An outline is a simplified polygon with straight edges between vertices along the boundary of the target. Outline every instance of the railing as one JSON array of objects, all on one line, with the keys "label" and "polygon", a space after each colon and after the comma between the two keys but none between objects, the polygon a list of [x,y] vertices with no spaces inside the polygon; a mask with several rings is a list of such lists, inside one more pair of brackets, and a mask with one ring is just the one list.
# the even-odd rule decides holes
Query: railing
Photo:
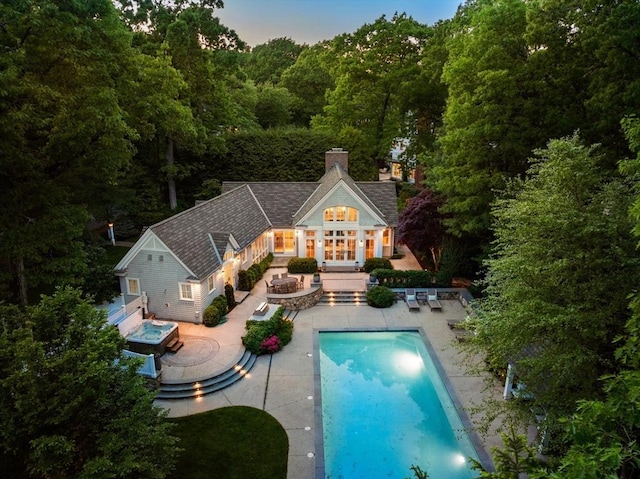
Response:
[{"label": "railing", "polygon": [[148,355],[132,352],[128,350],[123,350],[123,355],[127,357],[140,358],[144,358],[144,363],[138,368],[138,373],[145,377],[156,379],[160,375],[160,371],[156,369],[156,366],[154,354],[148,354]]}]

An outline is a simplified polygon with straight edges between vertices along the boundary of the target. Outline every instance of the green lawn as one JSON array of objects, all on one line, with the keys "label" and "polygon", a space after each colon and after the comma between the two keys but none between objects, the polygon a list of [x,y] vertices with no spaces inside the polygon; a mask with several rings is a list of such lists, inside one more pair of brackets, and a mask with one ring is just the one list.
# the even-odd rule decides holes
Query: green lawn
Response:
[{"label": "green lawn", "polygon": [[169,479],[250,479],[254,478],[277,479],[285,479],[287,474],[288,440],[286,432],[276,419],[262,410],[241,406],[233,406],[181,418],[169,419],[177,425],[171,433],[180,438],[179,446],[184,450],[179,457],[176,469]]}]

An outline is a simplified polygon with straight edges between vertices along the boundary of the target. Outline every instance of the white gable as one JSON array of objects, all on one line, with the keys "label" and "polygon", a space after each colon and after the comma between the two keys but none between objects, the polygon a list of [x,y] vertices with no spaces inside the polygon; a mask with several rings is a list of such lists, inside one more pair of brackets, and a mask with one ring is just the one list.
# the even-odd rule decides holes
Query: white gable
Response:
[{"label": "white gable", "polygon": [[372,209],[341,180],[294,226],[311,226],[323,224],[323,215],[326,208],[338,206],[349,206],[355,208],[359,211],[358,223],[363,226],[387,225],[386,221],[379,214]]},{"label": "white gable", "polygon": [[151,229],[147,229],[137,242],[134,245],[117,264],[114,269],[117,271],[125,270],[128,266],[136,257],[141,251],[151,251],[168,253],[176,259],[189,273],[193,275],[193,273],[155,234]]}]

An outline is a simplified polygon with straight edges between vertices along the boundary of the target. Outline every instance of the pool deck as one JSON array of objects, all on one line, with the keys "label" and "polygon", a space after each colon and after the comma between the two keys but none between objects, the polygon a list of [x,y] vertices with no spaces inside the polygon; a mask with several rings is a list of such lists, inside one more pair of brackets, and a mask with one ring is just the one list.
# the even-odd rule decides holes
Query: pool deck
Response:
[{"label": "pool deck", "polygon": [[[389,309],[378,309],[367,306],[343,305],[320,305],[301,311],[295,316],[293,339],[285,348],[272,356],[266,355],[260,356],[251,370],[243,379],[222,390],[196,399],[182,400],[156,400],[157,405],[166,409],[170,417],[180,417],[228,406],[242,405],[262,409],[276,418],[288,433],[289,442],[288,479],[315,479],[320,452],[316,450],[315,404],[316,384],[314,374],[314,336],[319,329],[422,328],[438,357],[459,400],[469,412],[472,422],[476,423],[480,417],[470,409],[489,397],[500,400],[503,390],[496,380],[488,389],[485,376],[471,375],[461,362],[462,356],[456,346],[455,337],[446,321],[463,319],[467,313],[458,301],[444,299],[442,311],[431,312],[428,306],[421,306],[420,311],[410,311],[404,302],[399,301]],[[261,302],[266,300],[266,287],[261,280],[251,293],[228,316],[228,321],[214,328],[180,323],[180,335],[185,341],[185,347],[174,356],[163,355],[162,380],[198,379],[229,367],[244,350],[240,337],[245,334],[245,322]],[[363,273],[326,273],[327,284],[331,283],[333,289],[340,289],[344,280],[345,289],[361,280],[364,284],[367,275]],[[487,452],[493,447],[502,445],[495,431],[481,438]],[[268,273],[280,271],[271,269]]]}]

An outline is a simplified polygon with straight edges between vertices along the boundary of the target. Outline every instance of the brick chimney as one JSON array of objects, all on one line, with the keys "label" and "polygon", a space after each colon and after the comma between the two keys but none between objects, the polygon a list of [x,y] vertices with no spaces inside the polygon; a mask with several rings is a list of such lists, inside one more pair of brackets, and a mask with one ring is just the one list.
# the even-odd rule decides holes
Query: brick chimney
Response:
[{"label": "brick chimney", "polygon": [[329,171],[329,170],[335,163],[339,163],[346,172],[348,172],[348,152],[343,150],[342,148],[333,148],[325,153],[325,172]]}]

